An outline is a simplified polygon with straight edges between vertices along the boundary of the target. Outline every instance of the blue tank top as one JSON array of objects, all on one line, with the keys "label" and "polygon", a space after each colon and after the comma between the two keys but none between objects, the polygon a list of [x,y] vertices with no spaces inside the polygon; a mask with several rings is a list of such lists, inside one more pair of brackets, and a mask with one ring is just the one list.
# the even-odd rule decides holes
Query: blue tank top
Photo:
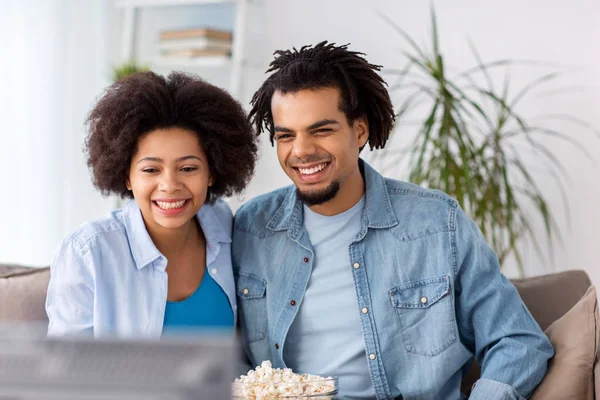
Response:
[{"label": "blue tank top", "polygon": [[163,326],[163,332],[167,329],[173,328],[177,330],[181,328],[195,330],[199,328],[233,328],[234,319],[232,309],[227,296],[220,286],[216,283],[207,270],[204,275],[197,289],[186,299],[182,301],[176,302],[167,301]]}]

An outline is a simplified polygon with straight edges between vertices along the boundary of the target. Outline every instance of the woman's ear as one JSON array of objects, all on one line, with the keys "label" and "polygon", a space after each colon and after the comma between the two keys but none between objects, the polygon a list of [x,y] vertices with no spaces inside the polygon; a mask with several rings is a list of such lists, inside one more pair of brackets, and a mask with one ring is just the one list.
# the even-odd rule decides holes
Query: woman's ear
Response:
[{"label": "woman's ear", "polygon": [[211,173],[209,177],[208,184],[209,187],[212,187],[215,181],[214,177],[215,176]]},{"label": "woman's ear", "polygon": [[131,191],[132,189],[130,182],[130,181],[128,178],[126,181],[126,186],[127,190]]}]

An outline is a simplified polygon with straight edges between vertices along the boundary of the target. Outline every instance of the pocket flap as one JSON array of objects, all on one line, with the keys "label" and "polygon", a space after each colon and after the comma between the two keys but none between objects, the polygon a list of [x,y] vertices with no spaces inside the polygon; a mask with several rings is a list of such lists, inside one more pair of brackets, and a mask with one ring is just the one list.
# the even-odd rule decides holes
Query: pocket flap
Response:
[{"label": "pocket flap", "polygon": [[448,293],[450,288],[448,276],[440,276],[410,283],[393,288],[389,291],[393,306],[403,308],[428,308]]},{"label": "pocket flap", "polygon": [[266,282],[261,278],[255,275],[251,274],[239,274],[237,281],[237,293],[240,298],[245,299],[251,299],[260,298],[264,296],[266,291]]}]

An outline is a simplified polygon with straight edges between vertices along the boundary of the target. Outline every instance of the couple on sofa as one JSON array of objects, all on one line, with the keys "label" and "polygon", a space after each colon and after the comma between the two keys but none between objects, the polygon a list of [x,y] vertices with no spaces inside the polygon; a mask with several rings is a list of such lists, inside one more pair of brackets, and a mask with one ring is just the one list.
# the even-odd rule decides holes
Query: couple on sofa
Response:
[{"label": "couple on sofa", "polygon": [[[159,338],[170,328],[241,328],[246,355],[253,366],[270,359],[274,367],[290,367],[297,371],[338,376],[341,397],[389,399],[461,399],[460,384],[475,355],[483,370],[471,393],[471,399],[521,399],[530,395],[544,375],[554,350],[510,283],[500,272],[497,259],[479,230],[453,199],[441,192],[385,178],[358,157],[365,146],[384,148],[394,123],[394,111],[378,67],[345,46],[324,43],[275,53],[267,79],[254,95],[249,116],[229,94],[193,76],[173,72],[167,79],[150,72],[126,77],[109,87],[88,115],[86,149],[94,184],[102,193],[134,199],[105,218],[87,224],[64,239],[53,262],[46,306],[51,336],[87,332],[97,337],[106,336]],[[221,198],[242,191],[252,176],[257,156],[257,135],[267,129],[281,166],[295,184],[255,198],[241,207],[234,216]]]}]

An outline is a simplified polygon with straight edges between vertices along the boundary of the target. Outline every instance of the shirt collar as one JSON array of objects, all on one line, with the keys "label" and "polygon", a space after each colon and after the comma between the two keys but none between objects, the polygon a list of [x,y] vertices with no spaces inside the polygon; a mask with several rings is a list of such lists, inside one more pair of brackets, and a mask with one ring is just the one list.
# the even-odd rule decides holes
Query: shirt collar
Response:
[{"label": "shirt collar", "polygon": [[[130,200],[123,209],[124,222],[132,254],[138,270],[146,267],[159,258],[165,258],[156,247],[151,238],[145,226],[140,208],[135,200]],[[206,204],[201,207],[196,216],[198,219],[206,240],[207,248],[215,249],[219,249],[219,243],[231,243],[231,234],[226,231],[224,226],[217,216],[213,206]]]},{"label": "shirt collar", "polygon": [[[359,158],[359,165],[365,181],[365,204],[364,211],[368,228],[388,228],[397,225],[398,221],[392,206],[386,183],[385,178],[363,160]],[[301,200],[297,198],[295,187],[291,186],[282,204],[267,225],[266,228],[273,231],[288,230],[291,238],[297,238],[302,234],[303,228],[303,219],[302,204]]]}]

